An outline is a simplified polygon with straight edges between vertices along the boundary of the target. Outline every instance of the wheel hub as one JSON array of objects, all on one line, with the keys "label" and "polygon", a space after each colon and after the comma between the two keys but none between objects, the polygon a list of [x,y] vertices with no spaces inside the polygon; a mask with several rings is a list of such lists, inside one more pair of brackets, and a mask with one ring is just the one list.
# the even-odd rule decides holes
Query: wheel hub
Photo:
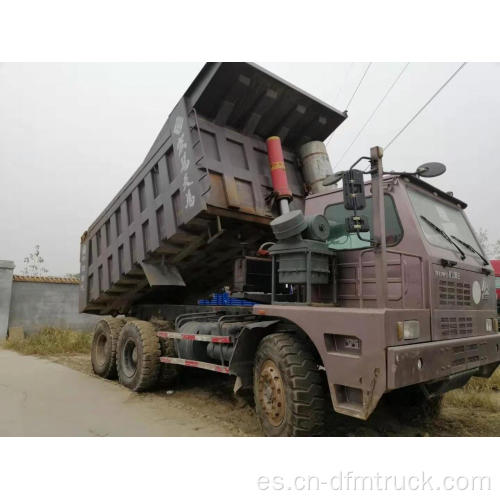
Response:
[{"label": "wheel hub", "polygon": [[269,422],[274,426],[278,426],[282,423],[285,416],[285,396],[283,382],[281,375],[278,368],[274,362],[270,360],[266,360],[262,365],[260,372],[258,387],[258,397],[262,408]]},{"label": "wheel hub", "polygon": [[123,356],[123,367],[125,374],[129,377],[133,377],[137,369],[138,354],[137,349],[136,343],[132,340],[129,339],[126,343],[124,347]]},{"label": "wheel hub", "polygon": [[101,334],[98,338],[96,343],[96,347],[95,354],[96,360],[99,366],[103,366],[106,362],[107,357],[109,349],[109,344],[108,346],[107,338],[105,334]]}]

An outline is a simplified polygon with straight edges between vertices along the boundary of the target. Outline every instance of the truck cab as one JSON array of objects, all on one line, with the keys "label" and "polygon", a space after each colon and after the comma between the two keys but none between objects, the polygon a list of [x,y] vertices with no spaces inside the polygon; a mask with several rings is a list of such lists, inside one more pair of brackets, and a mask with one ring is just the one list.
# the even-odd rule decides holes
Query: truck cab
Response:
[{"label": "truck cab", "polygon": [[352,210],[345,207],[346,188],[336,188],[308,196],[305,201],[305,215],[323,214],[332,228],[325,244],[335,252],[336,307],[318,306],[324,296],[320,286],[313,288],[312,304],[289,309],[284,305],[263,307],[265,313],[284,316],[307,330],[324,362],[335,410],[359,418],[367,419],[384,393],[418,385],[429,397],[436,397],[446,391],[464,385],[472,375],[489,376],[498,365],[499,357],[498,351],[499,341],[493,271],[464,212],[467,204],[433,186],[414,173],[384,173],[381,167],[381,148],[372,148],[371,166],[378,163],[378,173],[372,168],[372,178],[363,184],[365,202],[357,214],[365,219],[363,231],[354,231],[348,226]]}]

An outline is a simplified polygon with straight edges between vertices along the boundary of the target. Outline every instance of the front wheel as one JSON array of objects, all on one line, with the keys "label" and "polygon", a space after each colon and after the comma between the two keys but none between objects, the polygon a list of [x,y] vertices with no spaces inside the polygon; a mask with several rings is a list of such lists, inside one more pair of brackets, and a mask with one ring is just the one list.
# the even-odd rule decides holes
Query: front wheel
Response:
[{"label": "front wheel", "polygon": [[313,348],[307,341],[300,338],[295,334],[277,333],[265,337],[259,344],[255,359],[254,370],[254,395],[257,415],[264,433],[269,436],[315,436],[324,434],[326,410],[326,396],[324,376],[318,369],[318,360]]}]

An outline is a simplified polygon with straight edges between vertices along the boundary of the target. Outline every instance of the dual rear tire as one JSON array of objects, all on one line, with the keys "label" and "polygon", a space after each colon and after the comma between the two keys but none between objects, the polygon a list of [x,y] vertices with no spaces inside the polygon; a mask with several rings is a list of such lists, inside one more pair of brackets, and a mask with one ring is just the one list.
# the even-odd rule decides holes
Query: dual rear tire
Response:
[{"label": "dual rear tire", "polygon": [[160,368],[160,343],[153,326],[150,322],[135,320],[126,323],[121,330],[118,341],[117,350],[117,368],[118,378],[121,384],[136,392],[141,392],[149,389],[155,385],[158,379]]},{"label": "dual rear tire", "polygon": [[172,370],[164,369],[161,365],[160,358],[161,354],[172,355],[168,343],[161,343],[152,324],[146,321],[134,320],[126,322],[122,319],[114,318],[100,320],[96,325],[91,353],[91,359],[94,373],[104,378],[111,379],[117,378],[121,384],[136,392],[146,391],[154,386],[159,382],[165,385],[167,381],[171,383],[174,377]]},{"label": "dual rear tire", "polygon": [[94,335],[91,350],[91,360],[94,373],[97,375],[107,379],[114,379],[117,377],[116,358],[118,340],[121,329],[125,322],[123,319],[115,318],[108,318],[98,321],[94,330]]}]

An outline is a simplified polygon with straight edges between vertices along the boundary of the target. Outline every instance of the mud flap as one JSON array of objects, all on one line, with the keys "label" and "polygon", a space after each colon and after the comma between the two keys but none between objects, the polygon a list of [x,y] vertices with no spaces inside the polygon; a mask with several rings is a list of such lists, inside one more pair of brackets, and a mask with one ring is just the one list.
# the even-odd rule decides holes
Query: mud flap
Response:
[{"label": "mud flap", "polygon": [[269,321],[263,321],[247,324],[242,330],[236,342],[234,351],[229,364],[230,371],[237,375],[234,388],[234,392],[244,388],[248,388],[252,387],[253,379],[253,368],[254,356],[258,345],[261,339],[269,333],[269,328],[279,323],[279,320],[271,320]]}]

